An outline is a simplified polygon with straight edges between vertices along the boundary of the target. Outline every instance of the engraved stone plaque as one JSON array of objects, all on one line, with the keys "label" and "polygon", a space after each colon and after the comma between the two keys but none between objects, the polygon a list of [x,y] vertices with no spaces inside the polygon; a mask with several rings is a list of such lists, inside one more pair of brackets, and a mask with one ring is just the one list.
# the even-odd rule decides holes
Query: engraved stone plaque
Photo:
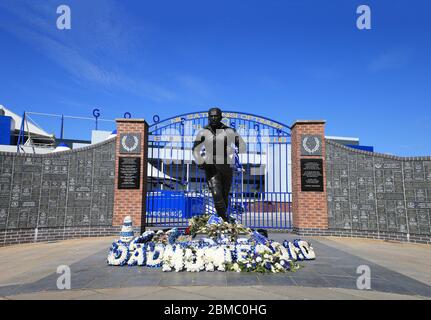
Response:
[{"label": "engraved stone plaque", "polygon": [[306,191],[323,192],[324,188],[323,173],[323,159],[301,159],[301,190]]},{"label": "engraved stone plaque", "polygon": [[140,181],[141,157],[119,157],[118,182],[118,189],[140,189]]}]

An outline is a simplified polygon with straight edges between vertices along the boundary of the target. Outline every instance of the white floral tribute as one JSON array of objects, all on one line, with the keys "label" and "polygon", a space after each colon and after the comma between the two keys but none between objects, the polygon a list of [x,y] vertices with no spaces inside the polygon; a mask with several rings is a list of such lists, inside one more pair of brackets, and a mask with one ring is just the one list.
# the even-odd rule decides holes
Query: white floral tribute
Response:
[{"label": "white floral tribute", "polygon": [[300,268],[296,261],[314,260],[316,256],[312,246],[306,241],[298,239],[291,241],[286,240],[281,243],[270,240],[255,232],[250,235],[250,239],[244,238],[238,238],[234,241],[229,237],[207,238],[196,240],[181,234],[176,228],[166,232],[160,231],[148,231],[128,242],[120,240],[113,243],[107,259],[108,264],[112,266],[145,266],[153,268],[160,268],[165,272],[173,271],[178,272],[182,271],[195,272],[208,271],[206,272],[222,271],[276,273],[282,272],[295,271]]}]

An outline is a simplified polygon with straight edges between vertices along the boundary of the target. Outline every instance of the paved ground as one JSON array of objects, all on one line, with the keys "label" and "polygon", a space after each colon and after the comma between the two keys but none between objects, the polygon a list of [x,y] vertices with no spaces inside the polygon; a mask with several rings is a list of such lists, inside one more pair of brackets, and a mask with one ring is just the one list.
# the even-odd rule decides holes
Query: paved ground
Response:
[{"label": "paved ground", "polygon": [[406,243],[393,243],[389,244],[388,242],[365,239],[352,238],[347,241],[345,239],[337,237],[329,237],[325,238],[319,238],[319,241],[331,247],[341,250],[347,251],[355,255],[400,273],[427,284],[431,286],[431,246],[427,245],[421,245]]},{"label": "paved ground", "polygon": [[[0,299],[206,299],[225,299],[229,300],[242,299],[431,299],[431,249],[430,245],[404,244],[360,239],[345,239],[325,237],[315,238],[304,238],[312,243],[317,256],[316,261],[306,261],[299,263],[305,267],[294,273],[269,275],[225,272],[175,273],[164,273],[160,270],[143,267],[111,267],[106,264],[107,252],[113,238],[105,238],[72,240],[53,243],[22,245],[0,248]],[[56,286],[58,275],[56,271],[58,265],[69,265],[72,273],[71,280],[72,290],[58,290]],[[359,265],[368,265],[371,271],[371,290],[358,290],[356,284],[357,276],[356,270]],[[273,240],[293,239],[292,235],[275,233],[270,235]]]}]

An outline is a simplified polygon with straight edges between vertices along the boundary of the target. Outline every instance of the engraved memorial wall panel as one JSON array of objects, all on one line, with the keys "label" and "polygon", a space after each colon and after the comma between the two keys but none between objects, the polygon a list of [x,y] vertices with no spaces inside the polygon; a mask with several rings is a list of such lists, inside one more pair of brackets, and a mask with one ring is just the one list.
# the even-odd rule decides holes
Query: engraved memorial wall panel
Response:
[{"label": "engraved memorial wall panel", "polygon": [[407,160],[402,158],[358,151],[329,141],[326,149],[327,171],[328,216],[330,228],[352,230],[394,232],[431,235],[430,223],[431,203],[431,160]]},{"label": "engraved memorial wall panel", "polygon": [[0,229],[58,227],[93,226],[110,226],[112,221],[114,190],[115,160],[115,139],[101,144],[80,150],[56,154],[40,155],[21,155],[6,153],[0,153]]}]

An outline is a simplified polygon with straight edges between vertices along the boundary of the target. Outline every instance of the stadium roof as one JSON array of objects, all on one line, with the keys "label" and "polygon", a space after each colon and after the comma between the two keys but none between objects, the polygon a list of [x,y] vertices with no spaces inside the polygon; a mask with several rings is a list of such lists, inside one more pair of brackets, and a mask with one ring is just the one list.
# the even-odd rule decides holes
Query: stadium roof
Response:
[{"label": "stadium roof", "polygon": [[[25,132],[29,132],[31,135],[35,135],[47,137],[53,137],[54,135],[48,133],[39,127],[30,120],[26,119],[29,121],[26,121],[24,128]],[[19,131],[21,126],[22,121],[22,117],[16,114],[8,109],[2,105],[0,105],[0,109],[4,111],[5,115],[5,116],[9,116],[13,118],[15,125],[15,126],[14,130]]]}]

